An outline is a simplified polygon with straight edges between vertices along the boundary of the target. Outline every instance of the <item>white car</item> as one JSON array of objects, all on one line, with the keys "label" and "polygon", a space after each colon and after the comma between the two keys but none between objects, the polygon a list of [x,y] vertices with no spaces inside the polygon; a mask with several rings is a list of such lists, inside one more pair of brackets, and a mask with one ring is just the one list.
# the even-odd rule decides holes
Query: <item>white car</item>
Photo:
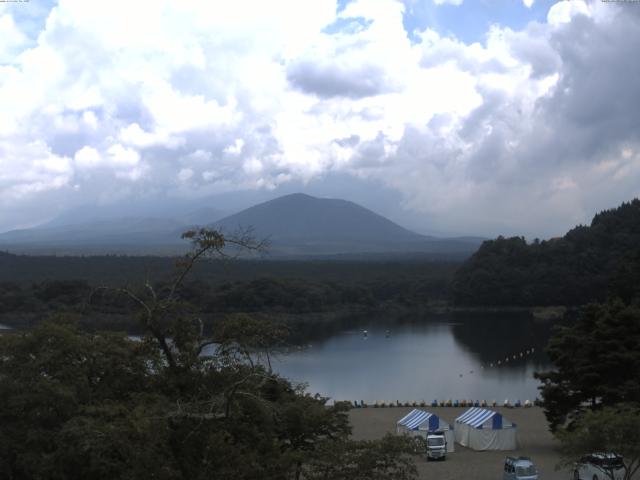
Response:
[{"label": "white car", "polygon": [[535,467],[530,458],[526,457],[506,457],[504,467],[503,480],[538,480],[538,475]]},{"label": "white car", "polygon": [[572,476],[573,480],[608,480],[612,478],[611,473],[613,473],[613,479],[618,480],[623,480],[625,471],[623,457],[614,453],[594,453],[584,456],[575,464]]}]

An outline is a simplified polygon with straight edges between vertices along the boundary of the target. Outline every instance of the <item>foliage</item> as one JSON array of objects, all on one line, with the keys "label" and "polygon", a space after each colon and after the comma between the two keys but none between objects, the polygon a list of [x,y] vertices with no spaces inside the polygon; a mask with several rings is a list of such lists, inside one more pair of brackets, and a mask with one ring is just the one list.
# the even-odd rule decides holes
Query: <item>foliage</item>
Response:
[{"label": "foliage", "polygon": [[[613,452],[624,457],[624,465],[625,469],[624,480],[630,480],[640,468],[640,410],[639,406],[621,405],[616,405],[595,411],[589,411],[575,423],[571,429],[561,429],[556,434],[561,443],[564,464],[571,464],[586,453],[597,452]],[[613,480],[613,472],[608,469],[607,474]]]},{"label": "foliage", "polygon": [[[93,335],[83,334],[71,323],[60,320],[45,323],[22,335],[7,335],[0,337],[0,422],[2,426],[0,437],[0,477],[11,479],[49,478],[49,472],[58,470],[58,463],[65,466],[58,454],[69,454],[64,446],[81,429],[91,430],[92,435],[83,437],[75,447],[79,454],[93,452],[93,447],[109,449],[108,444],[111,435],[118,436],[119,423],[132,420],[127,410],[137,404],[141,407],[147,398],[133,399],[147,391],[154,381],[146,362],[153,362],[157,360],[154,350],[144,352],[144,344],[135,344],[122,335],[112,334]],[[100,460],[101,466],[87,466],[87,478],[109,478],[110,462],[106,456]],[[99,474],[97,470],[104,470],[106,475]],[[116,438],[111,438],[117,447]]]},{"label": "foliage", "polygon": [[[211,327],[211,319],[231,314],[247,314],[283,318],[296,342],[344,327],[346,319],[353,323],[356,318],[371,318],[371,312],[394,311],[428,307],[434,302],[441,302],[446,298],[448,286],[455,264],[392,262],[288,262],[235,260],[231,269],[229,263],[201,257],[172,296],[183,306],[198,312],[207,332]],[[73,272],[74,264],[81,260],[88,263],[76,271],[80,276],[85,267],[92,278],[88,281],[54,279],[28,284],[9,282],[0,283],[0,323],[24,329],[53,313],[70,312],[81,315],[79,320],[84,328],[95,330],[125,330],[134,334],[141,334],[140,322],[132,313],[139,304],[128,295],[117,294],[113,289],[100,289],[94,292],[88,305],[87,292],[98,285],[105,286],[113,284],[102,280],[103,276],[91,268],[101,269],[107,274],[113,269],[121,269],[120,273],[136,266],[139,258],[114,258],[111,263],[102,264],[99,259],[60,258],[60,277]],[[158,296],[168,295],[175,279],[166,273],[164,281],[148,282]],[[21,258],[14,267],[23,274],[23,260],[33,263],[32,275],[40,275],[34,258]],[[147,299],[150,289],[144,288],[129,288],[138,296]],[[41,291],[67,292],[63,295],[43,296]],[[151,269],[146,278],[153,278],[155,270]],[[0,278],[4,272],[0,257]],[[160,259],[145,259],[152,264]],[[39,258],[44,265],[50,259]],[[222,273],[228,274],[228,279],[222,280]]]},{"label": "foliage", "polygon": [[625,306],[620,300],[601,305],[595,304],[586,307],[576,323],[569,327],[558,327],[550,340],[546,351],[556,370],[535,374],[542,382],[541,390],[546,416],[553,430],[580,417],[587,409],[597,409],[623,402],[640,402],[640,309],[635,306]]},{"label": "foliage", "polygon": [[97,293],[120,294],[136,311],[146,335],[139,341],[130,340],[125,334],[86,332],[67,315],[39,324],[31,330],[0,336],[0,477],[12,480],[139,479],[188,480],[211,479],[261,479],[320,478],[319,469],[331,464],[337,454],[343,472],[358,466],[358,477],[411,479],[416,476],[401,444],[388,439],[366,443],[350,441],[346,404],[327,405],[327,398],[308,394],[302,386],[292,384],[271,371],[267,352],[287,334],[285,329],[242,315],[230,318],[207,333],[197,311],[179,297],[180,287],[198,259],[210,254],[226,255],[225,245],[254,249],[260,247],[248,237],[229,238],[212,231],[201,230],[187,233],[195,249],[179,263],[173,279],[158,289],[149,282],[138,288],[99,289]]},{"label": "foliage", "polygon": [[546,305],[580,305],[616,296],[628,302],[640,293],[640,200],[636,199],[617,208],[595,215],[590,226],[579,226],[568,232],[564,237],[543,241],[536,240],[528,244],[523,237],[505,238],[501,236],[494,240],[484,242],[477,252],[457,271],[452,284],[452,291],[455,303],[465,305],[502,305],[523,306]]},{"label": "foliage", "polygon": [[391,478],[398,480],[408,480],[414,478],[417,473],[415,465],[409,454],[413,448],[412,440],[408,437],[387,435],[380,441],[324,442],[318,449],[304,472],[304,477],[313,480],[381,480]]}]

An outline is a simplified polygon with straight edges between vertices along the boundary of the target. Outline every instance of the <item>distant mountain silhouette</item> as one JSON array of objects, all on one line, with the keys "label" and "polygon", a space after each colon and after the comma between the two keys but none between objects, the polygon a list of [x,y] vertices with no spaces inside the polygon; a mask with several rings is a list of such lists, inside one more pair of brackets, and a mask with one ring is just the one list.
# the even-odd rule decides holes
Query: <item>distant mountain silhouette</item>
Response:
[{"label": "distant mountain silhouette", "polygon": [[142,217],[112,218],[68,224],[54,222],[35,228],[11,231],[0,235],[0,248],[19,253],[93,254],[112,253],[143,254],[178,254],[184,252],[189,245],[180,238],[181,232],[202,224],[221,229],[225,234],[232,234],[240,228],[252,228],[257,239],[269,238],[271,245],[267,254],[272,256],[347,255],[413,254],[418,253],[460,257],[470,255],[480,244],[483,239],[470,237],[448,239],[424,236],[403,228],[386,218],[350,201],[338,199],[322,199],[299,193],[277,198],[254,206],[219,220],[219,211],[205,207],[176,219]]},{"label": "distant mountain silhouette", "polygon": [[108,219],[68,225],[57,225],[10,231],[0,235],[0,245],[44,246],[48,245],[65,246],[73,246],[159,244],[175,242],[178,236],[171,235],[175,238],[168,238],[169,234],[184,226],[183,222],[167,219],[125,217],[127,218]]},{"label": "distant mountain silhouette", "polygon": [[399,226],[386,218],[352,202],[339,199],[321,199],[304,194],[296,193],[277,198],[246,209],[216,222],[216,225],[228,230],[243,226],[252,226],[258,236],[270,236],[275,239],[329,241],[377,241],[392,242],[421,240],[422,236]]},{"label": "distant mountain silhouette", "polygon": [[473,252],[482,241],[470,238],[452,239],[441,239],[417,234],[398,225],[386,218],[350,201],[338,199],[321,199],[304,194],[296,193],[277,198],[246,209],[216,222],[213,226],[227,233],[251,227],[256,238],[268,238],[271,242],[271,252],[277,255],[286,254],[320,254],[325,255],[394,252],[419,252],[469,254]]}]

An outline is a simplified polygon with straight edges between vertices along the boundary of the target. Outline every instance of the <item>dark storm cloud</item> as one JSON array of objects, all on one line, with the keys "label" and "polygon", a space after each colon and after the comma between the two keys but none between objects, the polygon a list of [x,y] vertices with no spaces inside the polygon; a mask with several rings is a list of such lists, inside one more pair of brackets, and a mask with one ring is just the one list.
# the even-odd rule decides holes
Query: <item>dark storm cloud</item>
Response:
[{"label": "dark storm cloud", "polygon": [[640,109],[636,108],[640,102],[640,63],[637,58],[640,47],[640,30],[637,17],[628,15],[625,9],[620,9],[611,28],[601,28],[586,16],[580,16],[564,29],[557,32],[550,40],[563,60],[563,68],[558,86],[551,97],[541,102],[541,115],[553,120],[555,128],[561,129],[568,124],[574,127],[584,154],[588,158],[608,144],[624,140],[639,141]]}]

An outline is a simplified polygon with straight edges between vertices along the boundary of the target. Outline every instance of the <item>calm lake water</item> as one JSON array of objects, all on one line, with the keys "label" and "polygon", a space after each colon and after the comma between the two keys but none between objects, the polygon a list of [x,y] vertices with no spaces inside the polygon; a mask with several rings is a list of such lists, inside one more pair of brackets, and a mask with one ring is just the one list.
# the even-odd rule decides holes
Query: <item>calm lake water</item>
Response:
[{"label": "calm lake water", "polygon": [[[358,327],[325,335],[277,356],[272,361],[274,369],[294,382],[307,382],[310,393],[319,393],[334,400],[363,400],[368,403],[379,401],[425,401],[455,399],[498,401],[532,400],[538,396],[538,381],[533,378],[533,373],[551,367],[543,351],[549,337],[552,323],[533,320],[523,315],[483,315],[457,314],[444,316],[389,320],[359,321]],[[0,324],[0,330],[10,328]]]},{"label": "calm lake water", "polygon": [[534,371],[549,368],[549,363],[543,351],[549,336],[551,324],[547,322],[537,322],[523,316],[503,315],[497,318],[467,314],[433,318],[423,318],[418,321],[365,324],[353,330],[343,332],[278,357],[273,368],[290,380],[308,382],[310,392],[316,392],[336,400],[363,400],[370,403],[377,401],[415,401],[440,399],[506,400],[533,400],[538,394],[538,381],[533,378]]}]

